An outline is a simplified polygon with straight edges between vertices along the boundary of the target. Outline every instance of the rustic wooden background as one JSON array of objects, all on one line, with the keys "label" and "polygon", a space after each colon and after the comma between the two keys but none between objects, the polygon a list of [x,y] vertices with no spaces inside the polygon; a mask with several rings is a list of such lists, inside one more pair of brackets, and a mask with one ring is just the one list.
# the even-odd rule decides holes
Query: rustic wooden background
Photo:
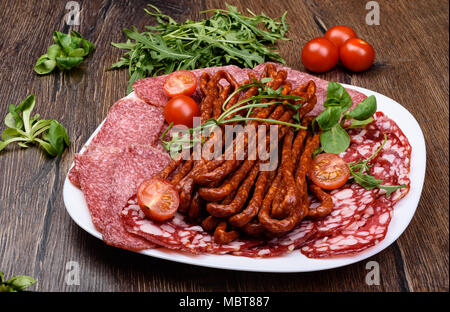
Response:
[{"label": "rustic wooden background", "polygon": [[[63,182],[75,154],[106,115],[111,105],[125,94],[128,78],[126,70],[106,71],[122,54],[109,43],[124,40],[123,28],[135,25],[140,29],[153,21],[142,11],[148,1],[77,1],[81,8],[81,26],[72,26],[95,44],[96,50],[78,69],[66,73],[56,72],[39,78],[32,70],[36,60],[52,42],[52,30],[68,32],[71,28],[64,23],[66,1],[29,1],[1,0],[0,5],[0,115],[6,114],[8,105],[18,103],[31,93],[35,93],[37,100],[35,111],[45,118],[57,119],[67,128],[73,145],[61,157],[50,159],[37,147],[24,150],[14,147],[0,153],[0,270],[7,276],[27,274],[39,280],[34,289],[41,291],[449,291],[449,193],[449,123],[449,58],[449,1],[380,1],[380,26],[370,26],[365,24],[366,1],[304,1],[228,0],[241,10],[247,8],[275,17],[287,10],[291,41],[282,43],[279,47],[289,66],[303,71],[300,56],[301,47],[310,39],[323,33],[321,27],[344,24],[354,27],[358,34],[374,45],[377,54],[375,66],[367,72],[355,74],[338,67],[320,77],[372,89],[391,97],[403,105],[416,117],[424,132],[427,146],[427,174],[421,200],[413,220],[402,236],[387,249],[365,261],[337,269],[313,273],[291,274],[250,273],[210,269],[164,261],[107,246],[78,227],[67,214],[62,199]],[[178,20],[201,18],[200,10],[224,7],[220,0],[201,1],[159,0],[151,2]],[[371,260],[378,261],[381,272],[381,286],[365,285],[366,263]],[[70,261],[78,261],[81,272],[80,286],[65,284],[66,263]]]}]

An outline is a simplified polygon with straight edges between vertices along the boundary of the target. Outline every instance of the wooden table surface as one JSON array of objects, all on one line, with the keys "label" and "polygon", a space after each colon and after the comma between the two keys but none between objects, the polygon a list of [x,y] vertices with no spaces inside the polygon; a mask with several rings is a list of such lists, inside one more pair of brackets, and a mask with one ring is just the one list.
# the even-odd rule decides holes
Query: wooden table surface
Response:
[{"label": "wooden table surface", "polygon": [[[0,6],[0,113],[6,115],[9,103],[17,104],[32,92],[37,96],[35,111],[45,118],[58,120],[67,128],[72,144],[61,157],[49,158],[40,149],[11,147],[0,153],[0,270],[7,276],[26,274],[34,277],[39,281],[33,289],[41,291],[449,291],[449,193],[449,123],[449,66],[448,1],[378,1],[380,9],[380,25],[369,25],[365,23],[367,1],[306,1],[228,0],[242,11],[247,7],[258,14],[262,9],[268,16],[279,16],[287,9],[291,41],[280,44],[279,49],[290,67],[304,71],[300,56],[301,47],[311,38],[322,35],[322,27],[344,24],[352,26],[360,36],[374,45],[377,54],[375,66],[367,72],[354,74],[339,67],[319,77],[372,89],[396,100],[413,114],[421,126],[426,139],[427,153],[426,179],[420,203],[410,225],[398,240],[382,252],[362,262],[332,270],[309,273],[287,274],[253,273],[210,269],[166,261],[107,246],[77,226],[66,212],[62,196],[63,182],[75,154],[103,119],[114,102],[125,95],[128,77],[127,70],[106,71],[111,64],[120,58],[121,52],[109,44],[125,39],[122,29],[134,25],[141,29],[154,21],[142,11],[148,1],[77,1],[81,9],[81,25],[68,27],[64,21],[66,1],[24,1],[2,0]],[[52,42],[52,30],[67,32],[71,29],[79,30],[97,49],[78,69],[63,73],[57,71],[41,78],[33,72],[33,67],[37,59]],[[221,0],[190,1],[172,0],[150,1],[178,21],[201,18],[200,10],[224,7]],[[367,261],[377,261],[380,266],[381,281],[379,286],[365,284]],[[67,285],[66,280],[71,261],[77,261],[80,271],[80,285]]]}]

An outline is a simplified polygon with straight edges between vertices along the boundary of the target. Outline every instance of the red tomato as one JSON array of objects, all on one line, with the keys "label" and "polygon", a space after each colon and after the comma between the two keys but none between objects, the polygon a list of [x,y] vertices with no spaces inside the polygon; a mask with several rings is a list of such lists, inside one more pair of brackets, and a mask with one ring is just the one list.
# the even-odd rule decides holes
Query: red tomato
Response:
[{"label": "red tomato", "polygon": [[346,162],[340,157],[336,154],[330,153],[323,153],[315,157],[312,162],[308,171],[308,176],[313,182],[315,184],[324,189],[329,190],[336,189],[340,187],[346,183],[349,178],[350,172],[349,168]]},{"label": "red tomato", "polygon": [[193,118],[200,115],[200,111],[199,107],[195,101],[190,97],[184,95],[180,95],[169,100],[167,104],[164,109],[163,115],[166,120],[170,125],[173,121],[174,125],[178,125],[182,124],[192,129],[193,123]]},{"label": "red tomato", "polygon": [[324,37],[331,41],[339,48],[349,39],[353,38],[357,38],[356,32],[351,28],[347,26],[343,25],[338,25],[331,28],[325,33]]},{"label": "red tomato", "polygon": [[306,43],[302,51],[302,61],[305,67],[309,70],[313,72],[319,72],[317,73],[325,72],[333,68],[337,64],[339,55],[339,51],[337,47],[329,39],[318,37],[320,38],[315,38]]},{"label": "red tomato", "polygon": [[174,97],[179,95],[183,95],[190,96],[195,92],[197,85],[197,78],[192,72],[184,70],[180,70],[170,74],[166,79],[163,86],[163,89],[169,97]]},{"label": "red tomato", "polygon": [[375,55],[375,51],[373,47],[368,43],[358,38],[352,38],[347,40],[344,44],[340,49],[340,59],[343,65],[347,68],[352,71],[357,72],[363,71],[367,69],[374,63]]},{"label": "red tomato", "polygon": [[179,204],[179,196],[175,187],[169,182],[159,178],[152,178],[145,181],[139,186],[137,193],[138,204],[145,215],[151,219],[157,221],[164,221],[170,219],[177,211]]}]

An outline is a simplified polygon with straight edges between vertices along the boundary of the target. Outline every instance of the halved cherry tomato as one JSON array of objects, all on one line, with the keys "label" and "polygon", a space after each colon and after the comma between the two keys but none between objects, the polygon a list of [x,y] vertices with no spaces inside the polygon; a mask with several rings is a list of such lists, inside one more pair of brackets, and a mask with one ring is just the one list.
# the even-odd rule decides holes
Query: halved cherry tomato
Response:
[{"label": "halved cherry tomato", "polygon": [[352,38],[347,40],[344,44],[340,49],[340,60],[344,66],[352,71],[357,72],[363,71],[367,69],[374,63],[375,55],[375,50],[370,44],[363,40],[358,38]]},{"label": "halved cherry tomato", "polygon": [[169,97],[173,97],[181,95],[191,96],[195,92],[197,85],[197,78],[192,72],[184,70],[180,70],[170,74],[166,79],[163,86],[163,89]]},{"label": "halved cherry tomato", "polygon": [[357,37],[356,32],[351,28],[347,26],[343,25],[339,25],[332,27],[325,33],[324,37],[331,41],[339,48],[349,39]]},{"label": "halved cherry tomato", "polygon": [[319,37],[313,39],[306,43],[302,51],[302,61],[305,67],[310,71],[319,73],[327,71],[331,69],[337,64],[339,56],[339,51],[335,44],[326,38]]},{"label": "halved cherry tomato", "polygon": [[182,124],[192,129],[193,123],[193,118],[200,115],[200,111],[199,107],[195,101],[190,97],[184,95],[180,95],[169,100],[167,104],[164,109],[163,115],[166,120],[170,125],[173,121],[174,125],[178,125]]},{"label": "halved cherry tomato", "polygon": [[308,171],[308,176],[313,182],[315,184],[324,189],[329,190],[337,189],[346,183],[349,178],[350,172],[349,168],[346,162],[340,157],[336,154],[330,153],[323,153],[314,158]]},{"label": "halved cherry tomato", "polygon": [[138,204],[145,215],[151,219],[157,221],[164,221],[170,219],[177,211],[179,204],[179,196],[175,187],[168,181],[158,178],[152,178],[145,181],[139,186],[137,193]]}]

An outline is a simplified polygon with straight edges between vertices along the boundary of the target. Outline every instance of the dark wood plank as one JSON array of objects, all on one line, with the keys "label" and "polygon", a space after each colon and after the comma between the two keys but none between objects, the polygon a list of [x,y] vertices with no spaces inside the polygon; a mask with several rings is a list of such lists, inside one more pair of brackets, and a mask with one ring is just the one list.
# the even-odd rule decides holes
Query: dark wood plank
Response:
[{"label": "dark wood plank", "polygon": [[[268,274],[217,270],[169,262],[110,247],[85,232],[74,223],[66,212],[62,198],[62,185],[74,155],[106,115],[111,105],[125,94],[128,77],[126,70],[106,71],[120,56],[121,52],[109,44],[124,39],[122,28],[134,25],[140,29],[153,21],[142,10],[148,1],[78,1],[82,10],[80,26],[73,26],[95,44],[96,51],[76,70],[39,77],[32,70],[36,60],[52,42],[52,30],[66,31],[72,29],[64,23],[66,1],[1,1],[0,6],[0,112],[6,113],[9,104],[16,104],[33,92],[37,98],[36,110],[45,118],[53,118],[62,122],[70,134],[72,145],[61,158],[50,159],[36,147],[25,150],[14,147],[0,153],[0,269],[5,275],[28,274],[38,278],[37,290],[45,291],[343,291],[448,291],[448,176],[448,116],[448,1],[379,1],[381,10],[381,26],[365,25],[365,1],[297,1],[233,0],[228,2],[243,10],[248,7],[255,12],[264,11],[268,16],[279,16],[287,9],[291,41],[281,43],[279,47],[289,66],[304,71],[300,58],[301,47],[311,38],[322,35],[321,25],[328,27],[338,24],[352,25],[360,36],[373,44],[377,53],[376,65],[365,73],[353,74],[340,67],[319,76],[326,79],[349,83],[378,91],[398,101],[414,115],[422,127],[427,143],[427,173],[421,201],[411,224],[397,242],[376,256],[356,264],[328,271],[297,274]],[[222,2],[217,0],[192,1],[158,0],[153,3],[178,20],[202,18],[200,10],[223,7]],[[381,272],[381,286],[368,286],[365,282],[367,271],[365,266],[368,261],[378,261]],[[80,268],[80,285],[67,285],[65,281],[67,272],[66,265],[69,261],[78,261]]]}]

